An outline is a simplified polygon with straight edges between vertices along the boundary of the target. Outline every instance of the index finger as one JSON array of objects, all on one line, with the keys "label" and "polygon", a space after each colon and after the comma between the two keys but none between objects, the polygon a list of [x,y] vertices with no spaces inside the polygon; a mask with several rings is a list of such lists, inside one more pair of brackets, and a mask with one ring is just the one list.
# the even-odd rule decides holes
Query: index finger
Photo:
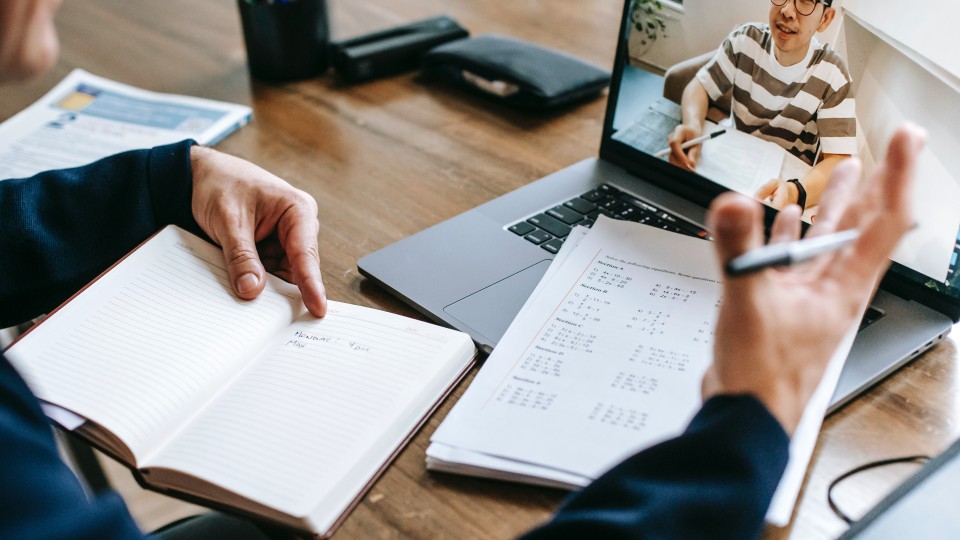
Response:
[{"label": "index finger", "polygon": [[669,146],[671,150],[671,162],[692,171],[692,165],[687,155],[682,146],[690,138],[684,126],[681,124],[672,132],[668,138]]},{"label": "index finger", "polygon": [[670,160],[671,162],[686,169],[691,170],[690,162],[686,154],[682,148],[682,142],[678,140],[670,140],[670,147],[671,151]]},{"label": "index finger", "polygon": [[299,287],[304,304],[314,316],[323,317],[327,309],[326,294],[321,275],[317,237],[319,230],[319,223],[315,217],[299,207],[296,211],[292,209],[284,214],[283,221],[278,227],[280,241],[290,266],[291,281]]}]

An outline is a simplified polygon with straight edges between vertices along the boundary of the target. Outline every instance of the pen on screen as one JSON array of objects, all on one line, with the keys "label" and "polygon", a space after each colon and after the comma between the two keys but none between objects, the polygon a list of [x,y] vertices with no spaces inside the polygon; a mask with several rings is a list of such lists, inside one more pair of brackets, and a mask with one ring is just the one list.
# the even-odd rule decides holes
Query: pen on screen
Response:
[{"label": "pen on screen", "polygon": [[811,259],[822,254],[838,250],[852,243],[859,237],[860,232],[857,228],[812,238],[807,238],[792,242],[767,245],[750,251],[727,262],[725,266],[726,273],[731,276],[738,276],[756,272],[769,267],[794,265]]},{"label": "pen on screen", "polygon": [[[681,144],[681,149],[686,149],[695,145],[700,144],[706,141],[726,133],[726,129],[722,129],[705,135],[700,136],[685,142],[686,143]],[[656,158],[663,158],[670,154],[671,149],[669,147],[659,151],[655,155]]]}]

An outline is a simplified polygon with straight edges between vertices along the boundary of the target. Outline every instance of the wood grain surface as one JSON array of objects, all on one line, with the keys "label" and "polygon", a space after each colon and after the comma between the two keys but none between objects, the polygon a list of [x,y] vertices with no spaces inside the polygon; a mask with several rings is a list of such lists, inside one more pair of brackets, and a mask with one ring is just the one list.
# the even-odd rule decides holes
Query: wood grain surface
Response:
[{"label": "wood grain surface", "polygon": [[[320,204],[320,251],[325,282],[330,298],[419,317],[413,310],[358,275],[355,261],[364,255],[598,152],[606,96],[550,115],[521,113],[478,96],[432,82],[412,73],[354,86],[343,85],[330,75],[295,83],[266,85],[248,77],[236,0],[67,0],[57,19],[63,51],[55,70],[35,82],[0,87],[0,120],[31,104],[75,67],[142,88],[249,104],[254,109],[254,121],[218,145],[219,149],[246,158],[312,194]],[[862,462],[899,455],[939,452],[959,436],[960,374],[956,341],[948,340],[826,420],[791,526],[767,531],[768,538],[831,538],[846,528],[826,506],[826,486],[834,477]],[[564,495],[561,491],[426,472],[423,456],[429,437],[470,381],[466,380],[434,416],[339,529],[335,538],[511,538],[549,517]],[[334,38],[342,38],[440,14],[451,15],[474,34],[496,33],[513,36],[565,51],[605,68],[611,67],[622,4],[621,0],[329,0]],[[196,509],[174,500],[138,490],[124,470],[110,465],[110,475],[144,528],[149,530]],[[914,465],[882,469],[852,479],[836,491],[840,504],[852,515],[861,515],[915,469]]]}]

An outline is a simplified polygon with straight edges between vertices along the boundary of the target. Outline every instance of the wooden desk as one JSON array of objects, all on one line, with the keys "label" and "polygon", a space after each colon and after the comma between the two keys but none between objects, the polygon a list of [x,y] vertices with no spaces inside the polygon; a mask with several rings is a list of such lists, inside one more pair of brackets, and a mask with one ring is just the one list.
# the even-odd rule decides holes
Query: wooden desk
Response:
[{"label": "wooden desk", "polygon": [[[599,99],[560,114],[524,115],[460,91],[429,84],[412,73],[358,86],[341,86],[328,76],[286,86],[252,83],[248,77],[236,4],[230,0],[86,0],[65,2],[58,20],[63,46],[62,60],[50,74],[30,84],[0,88],[0,120],[33,102],[75,67],[147,89],[207,97],[252,105],[255,120],[218,147],[252,161],[311,193],[318,200],[322,225],[320,249],[326,287],[331,298],[415,316],[411,309],[359,276],[355,264],[359,257],[598,152],[605,100]],[[960,379],[957,344],[951,339],[827,420],[791,528],[768,531],[768,537],[834,537],[846,527],[826,507],[825,488],[831,478],[862,462],[895,455],[940,452],[960,433]],[[415,537],[510,538],[546,519],[564,495],[559,491],[430,473],[424,468],[424,451],[430,435],[453,404],[450,399],[372,489],[338,532],[337,538]],[[442,13],[450,14],[475,34],[494,32],[523,38],[569,52],[605,67],[612,65],[621,0],[558,0],[367,0],[330,0],[335,37],[345,37]],[[914,469],[906,465],[860,476],[836,493],[849,512],[859,515]],[[158,496],[148,498],[121,486],[141,524],[151,529],[185,510],[181,503]]]}]

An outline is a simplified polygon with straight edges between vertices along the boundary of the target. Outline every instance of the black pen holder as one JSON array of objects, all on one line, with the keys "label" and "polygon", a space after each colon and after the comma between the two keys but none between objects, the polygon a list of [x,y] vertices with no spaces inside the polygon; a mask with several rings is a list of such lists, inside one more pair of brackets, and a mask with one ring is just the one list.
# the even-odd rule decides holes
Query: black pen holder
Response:
[{"label": "black pen holder", "polygon": [[255,78],[270,81],[289,81],[310,78],[321,74],[328,68],[329,26],[326,0],[238,0],[250,74]]}]

